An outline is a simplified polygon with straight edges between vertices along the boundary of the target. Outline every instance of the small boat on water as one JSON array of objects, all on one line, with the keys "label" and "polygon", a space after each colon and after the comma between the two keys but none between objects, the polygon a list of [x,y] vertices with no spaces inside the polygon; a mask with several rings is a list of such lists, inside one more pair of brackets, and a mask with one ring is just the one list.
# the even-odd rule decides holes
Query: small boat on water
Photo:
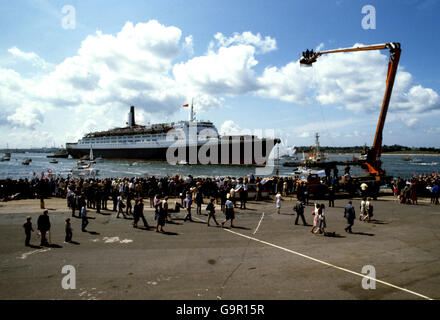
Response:
[{"label": "small boat on water", "polygon": [[71,174],[76,174],[80,176],[97,176],[99,172],[99,169],[96,169],[92,167],[92,163],[88,163],[87,165],[78,165],[70,170],[73,173]]},{"label": "small boat on water", "polygon": [[25,159],[22,163],[22,165],[29,165],[32,161],[32,159],[29,158]]},{"label": "small boat on water", "polygon": [[11,153],[9,152],[5,152],[1,159],[0,160],[0,161],[4,162],[2,161],[10,161],[11,155]]},{"label": "small boat on water", "polygon": [[408,157],[406,157],[402,159],[404,160],[402,161],[412,161],[412,158]]},{"label": "small boat on water", "polygon": [[53,154],[47,155],[47,158],[68,158],[69,155],[66,149],[60,149]]},{"label": "small boat on water", "polygon": [[54,159],[49,162],[49,163],[53,164],[57,164],[59,162],[55,159]]}]

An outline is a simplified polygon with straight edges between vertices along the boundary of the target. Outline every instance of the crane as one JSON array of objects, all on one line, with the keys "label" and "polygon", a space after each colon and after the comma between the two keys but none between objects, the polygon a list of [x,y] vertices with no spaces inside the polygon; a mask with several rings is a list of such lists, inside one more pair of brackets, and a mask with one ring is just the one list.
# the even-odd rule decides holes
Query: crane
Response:
[{"label": "crane", "polygon": [[311,66],[321,55],[346,52],[368,51],[375,50],[384,50],[388,49],[390,53],[390,58],[389,58],[385,92],[373,143],[367,152],[366,160],[362,164],[363,169],[377,180],[381,180],[385,176],[385,172],[381,167],[381,163],[380,158],[382,151],[383,130],[388,109],[395,78],[401,53],[401,47],[399,42],[390,42],[383,44],[371,45],[360,47],[345,48],[325,51],[315,52],[312,50],[307,50],[302,53],[299,63],[304,66]]}]

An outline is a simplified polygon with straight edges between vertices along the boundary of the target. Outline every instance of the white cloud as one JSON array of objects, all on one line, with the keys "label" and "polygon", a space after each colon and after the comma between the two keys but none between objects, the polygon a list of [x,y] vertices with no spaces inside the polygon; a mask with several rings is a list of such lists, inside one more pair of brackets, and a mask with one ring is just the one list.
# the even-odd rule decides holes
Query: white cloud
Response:
[{"label": "white cloud", "polygon": [[193,58],[187,62],[176,64],[173,70],[174,75],[177,82],[193,87],[193,90],[213,95],[227,94],[232,95],[244,94],[256,90],[256,79],[254,70],[252,69],[258,62],[254,59],[255,49],[253,46],[245,45],[237,45],[229,47],[222,47],[216,52],[211,52],[206,55]]},{"label": "white cloud", "polygon": [[241,134],[242,130],[238,124],[237,124],[232,120],[227,120],[221,125],[220,130],[220,134],[223,135],[237,135]]},{"label": "white cloud", "polygon": [[193,40],[193,36],[191,35],[186,37],[185,36],[184,45],[183,43],[183,48],[190,56],[194,55]]},{"label": "white cloud", "polygon": [[48,69],[53,67],[53,65],[49,63],[48,63],[43,59],[39,57],[36,53],[32,52],[24,52],[14,46],[7,51],[12,54],[15,58],[18,58],[29,62],[34,66],[43,69]]},{"label": "white cloud", "polygon": [[266,53],[277,49],[276,40],[268,36],[263,39],[260,33],[254,34],[251,32],[247,31],[240,34],[235,32],[232,37],[226,37],[221,33],[217,33],[214,37],[217,41],[217,45],[220,47],[228,47],[232,45],[250,45],[256,48],[256,53]]}]

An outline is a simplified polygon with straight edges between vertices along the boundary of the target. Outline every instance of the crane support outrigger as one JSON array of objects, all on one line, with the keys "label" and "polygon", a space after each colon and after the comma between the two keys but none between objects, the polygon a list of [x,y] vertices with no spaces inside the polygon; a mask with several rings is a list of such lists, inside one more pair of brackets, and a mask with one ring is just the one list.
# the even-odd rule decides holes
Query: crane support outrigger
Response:
[{"label": "crane support outrigger", "polygon": [[381,167],[381,163],[380,158],[382,150],[383,130],[388,109],[395,78],[401,53],[401,48],[400,43],[394,42],[389,43],[359,47],[346,48],[326,51],[315,52],[307,50],[305,51],[299,61],[301,65],[310,65],[316,61],[322,55],[336,53],[361,51],[382,50],[388,49],[390,53],[390,58],[388,64],[388,68],[386,82],[386,87],[381,109],[376,131],[374,140],[372,146],[367,152],[366,160],[362,164],[363,169],[378,181],[382,180],[385,176],[385,172]]}]

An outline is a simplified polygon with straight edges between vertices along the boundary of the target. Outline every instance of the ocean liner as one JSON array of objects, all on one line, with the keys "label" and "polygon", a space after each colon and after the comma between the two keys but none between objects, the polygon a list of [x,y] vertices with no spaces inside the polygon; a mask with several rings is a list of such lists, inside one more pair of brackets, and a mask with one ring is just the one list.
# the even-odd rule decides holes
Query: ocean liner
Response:
[{"label": "ocean liner", "polygon": [[80,158],[88,155],[92,147],[95,155],[104,159],[130,159],[167,161],[171,164],[212,164],[235,165],[265,165],[273,148],[280,140],[276,138],[262,138],[252,135],[228,135],[220,136],[214,124],[209,121],[199,121],[194,118],[193,105],[190,109],[189,120],[176,122],[144,125],[135,124],[135,106],[131,106],[128,116],[127,126],[104,131],[92,132],[87,134],[75,143],[66,143],[66,150],[74,158]]}]

